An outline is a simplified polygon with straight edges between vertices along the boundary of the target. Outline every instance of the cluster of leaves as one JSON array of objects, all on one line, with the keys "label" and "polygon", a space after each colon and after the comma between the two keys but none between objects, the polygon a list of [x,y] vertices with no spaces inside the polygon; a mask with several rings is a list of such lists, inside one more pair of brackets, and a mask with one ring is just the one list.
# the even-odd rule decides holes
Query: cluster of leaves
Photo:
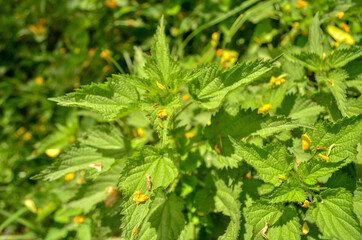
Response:
[{"label": "cluster of leaves", "polygon": [[[27,237],[42,236],[47,239],[70,238],[86,239],[120,237],[126,239],[292,239],[361,239],[361,136],[362,128],[361,71],[358,67],[361,61],[362,48],[341,43],[338,47],[333,47],[333,40],[323,30],[338,21],[334,14],[344,10],[353,22],[356,14],[352,8],[353,2],[315,2],[299,10],[296,2],[248,0],[230,11],[232,3],[217,6],[226,13],[213,19],[214,13],[197,18],[195,29],[183,40],[182,31],[189,31],[192,14],[181,21],[180,33],[170,30],[176,47],[170,49],[165,33],[165,23],[162,17],[147,57],[139,47],[135,50],[133,64],[129,56],[121,66],[126,66],[131,74],[114,74],[103,83],[91,83],[63,96],[50,98],[61,106],[83,108],[80,112],[67,111],[60,107],[52,107],[67,117],[54,133],[36,145],[36,151],[27,158],[33,163],[48,149],[58,147],[65,149],[49,166],[38,165],[30,174],[42,169],[32,180],[46,180],[51,182],[36,181],[42,186],[41,191],[32,194],[29,201],[13,217],[5,211],[0,212],[9,218],[0,227],[12,232],[10,223],[15,220],[33,232]],[[229,67],[219,63],[228,60],[226,56],[217,57],[217,45],[244,50],[243,60]],[[196,55],[197,45],[204,42],[201,31],[222,21],[220,28],[223,38],[215,37]],[[20,217],[28,208],[36,214],[35,224]],[[180,4],[167,7],[169,16],[180,14]],[[248,24],[256,24],[254,34],[237,30],[244,24],[252,29]],[[8,115],[1,123],[9,128],[4,134],[15,133],[15,126],[8,127],[8,120],[14,118]],[[63,94],[67,87],[63,86],[44,98]],[[42,228],[38,225],[49,217],[55,223]],[[191,38],[195,38],[188,50],[191,54],[184,58],[186,47]],[[234,21],[228,22],[228,18],[239,12],[244,12]],[[302,143],[301,135],[306,134],[309,141]],[[147,39],[142,47],[145,51],[150,44]],[[272,85],[271,78],[284,80]],[[213,3],[201,5],[206,11]],[[79,50],[87,52],[88,42]],[[236,47],[248,42],[247,49]],[[119,52],[127,52],[127,47],[121,46]],[[280,20],[278,25],[270,19]],[[109,24],[122,24],[116,20]],[[137,6],[124,11],[134,11]],[[200,24],[206,16],[205,25]],[[354,38],[358,43],[360,34]],[[171,53],[177,54],[179,61]],[[105,58],[116,63],[115,59]],[[142,198],[136,196],[140,191]]]}]

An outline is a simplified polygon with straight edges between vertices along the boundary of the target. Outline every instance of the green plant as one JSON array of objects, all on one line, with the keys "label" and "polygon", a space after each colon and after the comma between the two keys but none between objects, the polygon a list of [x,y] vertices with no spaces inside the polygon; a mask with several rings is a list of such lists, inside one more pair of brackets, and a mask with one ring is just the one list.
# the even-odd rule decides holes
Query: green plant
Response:
[{"label": "green plant", "polygon": [[[37,175],[36,179],[54,180],[75,172],[83,172],[75,178],[86,180],[79,188],[77,194],[70,197],[68,207],[63,210],[64,215],[77,213],[83,216],[78,233],[84,240],[87,236],[104,237],[109,233],[104,226],[118,224],[114,219],[120,219],[121,228],[120,233],[125,239],[195,239],[209,237],[223,239],[263,239],[263,234],[272,239],[299,239],[308,232],[311,239],[317,239],[321,236],[340,239],[361,239],[359,198],[361,191],[360,183],[356,184],[356,164],[361,161],[356,148],[361,139],[362,123],[360,100],[347,98],[344,70],[340,69],[361,55],[360,47],[337,49],[331,57],[325,57],[325,50],[318,44],[323,35],[316,16],[310,29],[308,52],[288,53],[289,57],[315,72],[316,80],[290,75],[304,71],[302,66],[290,64],[286,58],[277,57],[272,60],[258,59],[223,69],[214,64],[203,65],[193,70],[184,70],[170,54],[166,38],[163,18],[158,28],[151,49],[151,56],[146,58],[141,53],[135,62],[137,71],[133,75],[115,74],[104,83],[86,85],[67,95],[50,99],[62,106],[83,108],[97,113],[97,117],[110,123],[104,123],[86,132],[71,149],[62,154],[51,166]],[[278,85],[265,83],[265,78],[287,72],[290,76],[285,83],[280,76]],[[330,105],[330,93],[336,100],[337,109]],[[102,228],[96,227],[95,218],[102,218]]]}]

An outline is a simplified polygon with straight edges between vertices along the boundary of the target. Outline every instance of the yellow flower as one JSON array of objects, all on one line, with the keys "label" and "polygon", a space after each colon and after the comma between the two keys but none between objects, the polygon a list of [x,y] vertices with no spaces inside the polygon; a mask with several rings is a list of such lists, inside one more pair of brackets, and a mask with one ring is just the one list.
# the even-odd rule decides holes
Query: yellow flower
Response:
[{"label": "yellow flower", "polygon": [[104,4],[106,7],[111,8],[116,8],[116,0],[108,0],[110,1],[105,1]]},{"label": "yellow flower", "polygon": [[329,162],[329,160],[330,160],[328,156],[323,155],[319,153],[318,156],[320,157],[327,162]]},{"label": "yellow flower", "polygon": [[107,49],[103,50],[100,54],[100,56],[108,62],[110,63],[111,61],[109,57],[110,53],[111,52]]},{"label": "yellow flower", "polygon": [[36,213],[37,213],[37,209],[35,204],[33,200],[29,199],[27,199],[24,201],[24,204],[31,212]]},{"label": "yellow flower", "polygon": [[284,180],[285,178],[283,175],[279,174],[278,173],[278,178]]},{"label": "yellow flower", "polygon": [[218,32],[214,32],[211,37],[213,41],[214,40],[217,40],[218,38]]},{"label": "yellow flower", "polygon": [[141,191],[135,191],[134,194],[134,200],[136,203],[137,204],[138,204],[142,202],[144,202],[148,200],[148,196],[146,194],[142,194]]},{"label": "yellow flower", "polygon": [[[222,50],[221,59],[221,64],[223,68],[226,68],[232,66],[236,61],[238,57],[238,53],[236,51],[228,50],[224,49],[226,50]],[[219,49],[216,53],[217,55],[218,53]]]},{"label": "yellow flower", "polygon": [[303,235],[307,235],[309,232],[309,228],[307,224],[307,222],[304,222],[302,229],[302,233]]},{"label": "yellow flower", "polygon": [[95,55],[95,49],[94,48],[90,48],[88,51],[89,56],[92,57]]},{"label": "yellow flower", "polygon": [[86,216],[78,215],[80,216],[76,216],[73,218],[73,222],[76,223],[82,223],[84,221],[85,217]]},{"label": "yellow flower", "polygon": [[43,82],[43,78],[42,77],[38,77],[35,79],[35,83],[38,85],[41,85]]},{"label": "yellow flower", "polygon": [[188,138],[192,138],[196,136],[195,134],[191,132],[187,132],[186,134],[185,132],[185,137]]},{"label": "yellow flower", "polygon": [[107,65],[105,65],[102,69],[103,72],[106,73],[110,70],[110,67]]},{"label": "yellow flower", "polygon": [[172,32],[170,33],[174,36],[177,36],[179,31],[178,28],[172,27],[170,32]]},{"label": "yellow flower", "polygon": [[312,141],[311,140],[307,134],[303,134],[301,138],[302,140],[302,147],[304,151],[308,150]]},{"label": "yellow flower", "polygon": [[352,45],[354,44],[354,40],[352,36],[348,33],[344,31],[343,30],[331,25],[328,25],[327,28],[327,32],[337,41],[337,45],[339,45],[339,43],[343,42],[347,44]]},{"label": "yellow flower", "polygon": [[344,13],[342,10],[341,12],[337,12],[335,16],[339,18],[340,19],[342,19],[343,15],[344,17]]},{"label": "yellow flower", "polygon": [[221,56],[223,52],[223,50],[222,49],[218,49],[216,52],[217,57],[218,56]]},{"label": "yellow flower", "polygon": [[279,85],[285,82],[285,79],[283,78],[277,78],[273,76],[270,78],[270,84],[269,82],[270,86],[271,86],[275,84],[275,85]]},{"label": "yellow flower", "polygon": [[260,113],[258,114],[263,113],[271,109],[272,107],[272,105],[270,104],[266,104],[262,106],[263,107],[258,108],[258,113]]},{"label": "yellow flower", "polygon": [[64,178],[66,181],[70,181],[74,179],[75,177],[75,173],[70,173],[66,174]]},{"label": "yellow flower", "polygon": [[299,22],[295,22],[293,25],[294,28],[298,28],[300,25],[300,23]]},{"label": "yellow flower", "polygon": [[145,132],[143,128],[138,128],[137,131],[138,136],[143,137],[141,138],[145,137]]},{"label": "yellow flower", "polygon": [[65,54],[67,50],[65,49],[67,48],[62,47],[61,49],[60,47],[60,52],[61,54]]},{"label": "yellow flower", "polygon": [[164,110],[159,110],[156,114],[158,117],[162,119],[167,118],[167,114],[166,109],[162,109]]},{"label": "yellow flower", "polygon": [[285,11],[288,11],[290,8],[290,4],[286,4],[284,7]]},{"label": "yellow flower", "polygon": [[61,150],[60,148],[55,148],[57,149],[46,149],[45,154],[50,157],[54,157],[53,158],[58,156],[60,154]]},{"label": "yellow flower", "polygon": [[332,85],[330,86],[334,87],[334,82],[328,78],[327,77],[327,81]]},{"label": "yellow flower", "polygon": [[305,200],[303,204],[302,203],[301,207],[308,208],[310,202],[307,200]]},{"label": "yellow flower", "polygon": [[184,94],[186,95],[183,95],[181,99],[183,102],[187,101],[190,97],[190,95],[188,94]]},{"label": "yellow flower", "polygon": [[161,84],[157,81],[156,80],[156,84],[161,90],[165,90],[166,88]]},{"label": "yellow flower", "polygon": [[348,33],[350,31],[349,26],[345,23],[344,22],[340,24],[340,26],[344,31]]},{"label": "yellow flower", "polygon": [[32,134],[30,132],[26,132],[23,136],[23,140],[26,141],[30,140],[32,138]]},{"label": "yellow flower", "polygon": [[308,5],[308,2],[302,0],[298,0],[297,4],[297,8],[301,8]]},{"label": "yellow flower", "polygon": [[326,53],[324,51],[322,54],[322,60],[324,61],[326,57]]},{"label": "yellow flower", "polygon": [[43,34],[45,31],[44,26],[39,24],[37,25],[29,25],[28,28],[31,32],[37,35]]}]

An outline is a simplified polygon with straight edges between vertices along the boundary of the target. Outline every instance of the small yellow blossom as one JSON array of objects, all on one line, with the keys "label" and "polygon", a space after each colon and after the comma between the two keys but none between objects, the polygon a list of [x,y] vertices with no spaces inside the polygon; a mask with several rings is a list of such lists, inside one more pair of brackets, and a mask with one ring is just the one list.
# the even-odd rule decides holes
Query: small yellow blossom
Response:
[{"label": "small yellow blossom", "polygon": [[340,26],[344,31],[348,33],[350,31],[349,26],[345,23],[344,22],[340,24]]},{"label": "small yellow blossom", "polygon": [[156,80],[156,84],[158,87],[159,88],[162,90],[165,90],[166,89],[162,84],[157,81]]},{"label": "small yellow blossom", "polygon": [[107,49],[103,50],[100,54],[100,56],[104,59],[109,63],[111,62],[109,55],[110,55],[110,51]]},{"label": "small yellow blossom", "polygon": [[60,154],[61,150],[60,148],[57,148],[53,149],[46,149],[45,154],[50,157],[54,157],[53,158],[58,156]]},{"label": "small yellow blossom", "polygon": [[269,85],[271,86],[275,84],[275,85],[279,85],[285,82],[285,79],[283,78],[277,78],[273,76],[270,78],[270,82]]},{"label": "small yellow blossom", "polygon": [[221,56],[223,52],[223,50],[222,49],[218,49],[216,52],[217,57],[218,56]]},{"label": "small yellow blossom", "polygon": [[209,121],[205,124],[208,126],[210,126],[212,124],[211,121]]},{"label": "small yellow blossom", "polygon": [[329,162],[329,160],[330,160],[328,156],[323,155],[319,153],[318,156],[320,157],[327,162]]},{"label": "small yellow blossom", "polygon": [[43,211],[40,207],[37,211],[38,214],[41,214]]},{"label": "small yellow blossom", "polygon": [[305,200],[303,204],[302,203],[301,207],[308,208],[310,202],[307,200]]},{"label": "small yellow blossom", "polygon": [[105,65],[102,69],[103,72],[106,73],[110,70],[110,67],[107,65]]},{"label": "small yellow blossom", "polygon": [[67,50],[65,49],[67,48],[62,47],[61,49],[60,47],[60,52],[61,54],[65,54]]},{"label": "small yellow blossom", "polygon": [[[238,53],[236,51],[224,49],[223,51],[222,49],[221,60],[220,64],[221,64],[223,68],[226,68],[234,65],[238,57]],[[218,53],[219,49],[216,53],[217,55]]]},{"label": "small yellow blossom", "polygon": [[93,57],[95,54],[95,49],[94,48],[90,48],[88,51],[88,55],[91,57]]},{"label": "small yellow blossom", "polygon": [[158,117],[162,119],[167,118],[167,113],[166,109],[162,109],[164,110],[159,110],[156,114]]},{"label": "small yellow blossom", "polygon": [[302,0],[298,0],[297,4],[297,8],[301,8],[307,6],[308,4],[308,2]]},{"label": "small yellow blossom", "polygon": [[295,22],[293,25],[294,28],[298,28],[300,25],[300,23],[299,22]]},{"label": "small yellow blossom", "polygon": [[322,54],[322,60],[324,61],[326,58],[326,53],[324,51]]},{"label": "small yellow blossom", "polygon": [[252,179],[252,175],[249,173],[248,173],[243,177],[247,179]]},{"label": "small yellow blossom", "polygon": [[35,204],[33,200],[29,199],[27,199],[24,201],[24,204],[31,212],[36,213],[37,213],[37,209]]},{"label": "small yellow blossom", "polygon": [[75,173],[70,173],[66,174],[64,178],[66,181],[70,181],[74,179],[75,177]]},{"label": "small yellow blossom", "polygon": [[279,174],[278,173],[278,178],[284,180],[285,180],[285,177],[283,175]]},{"label": "small yellow blossom", "polygon": [[145,137],[145,132],[143,128],[137,128],[137,132],[138,136],[139,136],[143,138]]},{"label": "small yellow blossom", "polygon": [[304,151],[308,150],[312,141],[311,140],[307,134],[303,134],[301,138],[302,140],[302,147]]},{"label": "small yellow blossom", "polygon": [[328,78],[327,77],[327,81],[332,85],[330,86],[334,87],[334,82]]},{"label": "small yellow blossom", "polygon": [[309,227],[307,223],[308,222],[304,222],[302,229],[302,233],[303,235],[307,235],[309,232]]},{"label": "small yellow blossom", "polygon": [[332,56],[334,54],[334,50],[332,50],[330,55]]},{"label": "small yellow blossom", "polygon": [[80,216],[76,216],[73,218],[73,222],[76,223],[81,223],[85,220],[85,216],[79,215]]},{"label": "small yellow blossom", "polygon": [[328,25],[327,28],[327,32],[338,42],[333,45],[338,45],[343,42],[350,45],[353,45],[355,41],[354,40],[352,36],[348,33],[332,25]]},{"label": "small yellow blossom", "polygon": [[286,12],[287,11],[290,9],[290,4],[286,4],[284,8]]},{"label": "small yellow blossom", "polygon": [[258,113],[260,113],[258,114],[263,113],[271,109],[272,107],[272,105],[270,104],[266,104],[262,106],[263,107],[258,108]]},{"label": "small yellow blossom", "polygon": [[342,19],[343,15],[344,17],[344,13],[342,10],[341,12],[337,12],[335,16],[339,18],[340,19]]},{"label": "small yellow blossom", "polygon": [[41,77],[36,77],[35,82],[37,85],[41,85],[43,82],[43,78]]},{"label": "small yellow blossom", "polygon": [[102,170],[102,164],[98,163],[94,163],[96,164],[91,164],[88,166],[95,169],[99,172],[103,171]]},{"label": "small yellow blossom", "polygon": [[188,94],[184,94],[186,95],[183,95],[181,99],[183,102],[187,101],[190,97],[190,95]]},{"label": "small yellow blossom", "polygon": [[29,25],[28,28],[31,32],[37,35],[40,35],[44,33],[45,31],[45,29],[43,25],[37,24],[39,25]]},{"label": "small yellow blossom", "polygon": [[187,132],[186,134],[185,132],[185,137],[188,138],[192,138],[196,136],[195,134],[191,132]]},{"label": "small yellow blossom", "polygon": [[23,140],[25,141],[29,141],[32,137],[32,134],[30,132],[26,132],[23,136]]},{"label": "small yellow blossom", "polygon": [[172,27],[170,32],[172,32],[170,33],[174,36],[177,36],[179,32],[179,29],[174,27]]},{"label": "small yellow blossom", "polygon": [[218,32],[214,32],[211,37],[212,37],[213,40],[217,40],[218,38]]},{"label": "small yellow blossom", "polygon": [[106,7],[111,8],[116,8],[116,0],[108,0],[110,1],[105,1],[104,4]]},{"label": "small yellow blossom", "polygon": [[134,194],[134,200],[136,203],[137,204],[138,204],[142,202],[144,202],[148,200],[148,196],[146,194],[142,194],[141,191],[135,191]]}]

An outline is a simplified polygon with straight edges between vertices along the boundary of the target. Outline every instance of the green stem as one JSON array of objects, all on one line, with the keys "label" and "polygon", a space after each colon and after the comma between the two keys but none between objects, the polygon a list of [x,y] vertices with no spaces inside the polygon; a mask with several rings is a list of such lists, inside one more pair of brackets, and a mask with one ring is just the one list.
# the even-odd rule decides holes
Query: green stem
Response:
[{"label": "green stem", "polygon": [[[0,209],[0,213],[8,217],[0,226],[0,232],[1,232],[10,224],[14,221],[17,220],[19,223],[19,217],[29,210],[25,207],[24,207],[20,209],[16,212],[17,213],[12,214],[5,212],[7,211],[1,210]],[[32,224],[28,222],[25,224],[24,223],[25,220],[21,222],[24,224],[24,225],[32,226]]]},{"label": "green stem", "polygon": [[109,55],[108,56],[109,58],[116,67],[120,73],[121,72],[123,74],[125,74],[125,72],[122,68],[116,61],[114,58]]}]

